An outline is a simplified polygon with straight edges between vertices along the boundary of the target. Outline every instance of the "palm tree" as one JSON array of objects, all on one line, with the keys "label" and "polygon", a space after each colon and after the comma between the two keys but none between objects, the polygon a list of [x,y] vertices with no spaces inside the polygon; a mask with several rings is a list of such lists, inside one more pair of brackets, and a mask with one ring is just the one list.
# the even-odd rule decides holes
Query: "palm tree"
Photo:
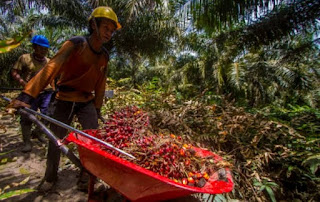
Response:
[{"label": "palm tree", "polygon": [[[271,62],[272,56],[264,56],[269,52],[278,53],[273,50],[276,44],[284,44],[283,39],[293,43],[296,39],[286,38],[291,35],[296,35],[303,38],[313,36],[318,25],[316,21],[319,17],[319,2],[314,0],[282,1],[269,0],[265,1],[233,1],[229,0],[205,1],[193,0],[185,1],[125,0],[127,1],[95,0],[64,1],[60,0],[35,1],[15,0],[9,5],[7,0],[0,2],[0,10],[3,14],[0,23],[4,24],[9,19],[17,19],[13,14],[33,19],[33,27],[46,27],[45,31],[38,31],[50,37],[56,50],[62,42],[72,35],[85,32],[89,13],[95,7],[103,5],[112,6],[118,15],[123,28],[115,36],[108,46],[111,51],[112,65],[118,68],[109,68],[121,72],[111,74],[131,77],[132,84],[136,85],[140,78],[151,78],[163,74],[162,81],[167,80],[170,88],[198,93],[209,89],[221,94],[232,92],[236,98],[237,93],[244,94],[250,100],[254,97],[259,97],[262,103],[270,99],[267,86],[271,80],[281,86],[279,78],[283,78],[282,84],[288,85],[299,80],[284,79],[286,74],[279,74],[280,70],[275,71]],[[289,45],[287,49],[277,49],[280,53],[272,59],[279,60],[279,66],[296,73],[289,75],[305,74],[298,66],[303,64],[285,62],[294,60],[301,61],[299,55],[303,55],[309,50],[314,53],[310,47],[317,43],[318,39],[305,41],[298,46]],[[2,36],[9,33],[5,26],[0,32]],[[183,25],[188,25],[186,32],[182,32]],[[260,84],[263,80],[266,76],[271,76],[265,80],[266,84]],[[263,74],[268,68],[271,73],[263,76]],[[171,63],[166,62],[168,58],[174,58]],[[312,72],[318,73],[318,68],[313,68]],[[149,69],[155,68],[151,71],[145,71],[147,65]],[[30,9],[38,10],[31,14]],[[246,76],[251,78],[243,80]],[[313,54],[316,59],[318,55]],[[157,65],[151,68],[152,64]],[[304,85],[302,81],[300,87]]]},{"label": "palm tree", "polygon": [[[194,24],[195,30],[186,37],[185,49],[195,51],[199,55],[193,60],[201,60],[205,65],[198,66],[200,72],[207,72],[211,74],[210,79],[206,77],[209,85],[216,89],[216,92],[226,94],[232,92],[234,96],[230,97],[238,97],[238,93],[248,98],[251,104],[260,102],[261,103],[272,100],[276,94],[285,88],[277,88],[285,83],[292,89],[306,89],[306,85],[310,87],[309,75],[305,75],[307,71],[319,72],[314,70],[301,69],[302,61],[300,55],[306,54],[310,51],[314,53],[319,50],[313,48],[319,39],[311,40],[309,36],[314,37],[318,26],[317,21],[320,15],[320,9],[319,2],[314,0],[302,1],[284,1],[278,5],[273,1],[265,1],[266,4],[259,4],[260,1],[243,1],[239,2],[235,1],[193,1],[182,1],[184,4],[178,8],[182,16],[184,10],[190,11],[187,15],[194,17],[189,20]],[[279,67],[283,67],[283,70],[290,70],[293,80],[285,79],[285,75],[280,73]],[[262,14],[261,10],[265,10],[263,16],[254,21],[250,16],[254,13],[257,17]],[[299,38],[307,39],[298,46],[292,45],[300,39]],[[275,45],[281,45],[293,43],[285,48],[276,48]],[[267,56],[268,52],[273,52],[273,57]],[[273,91],[271,86],[280,91]],[[278,60],[276,66],[273,60]],[[287,61],[300,61],[297,63]],[[317,62],[320,58],[315,58]]]},{"label": "palm tree", "polygon": [[[117,33],[113,39],[107,46],[112,53],[128,57],[131,61],[133,82],[134,80],[134,73],[138,70],[134,68],[139,65],[139,57],[154,57],[166,51],[169,46],[169,40],[176,32],[174,19],[167,7],[160,1],[135,1],[131,0],[123,1],[107,1],[81,0],[75,1],[71,0],[61,1],[63,0],[33,1],[18,0],[10,1],[6,0],[0,4],[0,11],[6,15],[6,19],[16,19],[18,14],[23,18],[30,9],[34,9],[38,11],[37,20],[34,26],[28,26],[38,29],[44,27],[48,30],[54,30],[58,28],[70,31],[62,31],[61,35],[56,34],[58,43],[53,42],[55,51],[66,37],[62,35],[65,32],[77,34],[85,31],[87,24],[87,18],[94,7],[101,6],[110,6],[115,10],[118,15],[123,28]],[[12,11],[16,11],[15,15],[11,15]],[[52,35],[47,30],[46,34]]]}]

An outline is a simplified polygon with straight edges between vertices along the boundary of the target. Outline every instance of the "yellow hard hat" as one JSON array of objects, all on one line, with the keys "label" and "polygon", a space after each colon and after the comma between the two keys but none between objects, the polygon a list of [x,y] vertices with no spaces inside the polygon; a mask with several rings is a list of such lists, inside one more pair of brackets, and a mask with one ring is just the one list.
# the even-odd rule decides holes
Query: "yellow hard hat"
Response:
[{"label": "yellow hard hat", "polygon": [[109,19],[115,22],[116,24],[116,28],[117,30],[121,28],[121,26],[119,22],[116,14],[113,10],[112,8],[104,6],[100,6],[100,7],[95,8],[91,14],[88,20],[90,21],[93,17],[96,18],[100,18],[100,17]]}]

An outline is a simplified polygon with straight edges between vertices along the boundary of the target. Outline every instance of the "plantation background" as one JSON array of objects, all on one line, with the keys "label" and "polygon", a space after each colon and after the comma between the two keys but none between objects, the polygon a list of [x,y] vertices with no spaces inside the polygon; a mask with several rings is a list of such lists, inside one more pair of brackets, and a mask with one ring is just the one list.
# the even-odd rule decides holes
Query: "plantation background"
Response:
[{"label": "plantation background", "polygon": [[[248,0],[240,1],[224,0],[206,1],[192,0],[186,1],[128,0],[124,1],[92,0],[2,0],[0,4],[0,41],[7,41],[11,39],[22,40],[17,47],[0,54],[0,87],[18,87],[11,77],[10,72],[14,63],[21,54],[31,51],[30,38],[36,34],[43,34],[48,38],[52,47],[48,56],[53,56],[65,40],[75,35],[87,35],[87,19],[94,7],[104,5],[111,6],[116,12],[123,27],[106,46],[112,58],[109,63],[107,88],[114,91],[114,97],[106,100],[102,110],[106,119],[109,114],[126,106],[137,105],[149,114],[154,132],[164,130],[174,134],[187,136],[222,156],[232,164],[235,187],[231,193],[213,196],[205,196],[210,201],[242,200],[247,201],[276,201],[282,200],[319,201],[320,129],[320,102],[319,28],[320,2],[315,0]],[[1,103],[2,110],[6,103]]]}]

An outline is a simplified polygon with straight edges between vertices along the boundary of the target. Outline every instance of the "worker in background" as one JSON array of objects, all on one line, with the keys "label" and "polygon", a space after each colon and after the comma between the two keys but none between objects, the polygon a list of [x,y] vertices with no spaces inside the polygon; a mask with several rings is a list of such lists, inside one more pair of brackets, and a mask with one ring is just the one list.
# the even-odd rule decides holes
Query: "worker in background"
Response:
[{"label": "worker in background", "polygon": [[[89,24],[88,29],[89,35],[85,37],[80,36],[74,37],[66,41],[57,53],[41,71],[27,83],[22,93],[10,103],[10,107],[17,108],[30,105],[39,94],[54,78],[58,77],[57,86],[57,91],[53,105],[53,118],[66,124],[70,125],[75,114],[83,129],[96,129],[98,126],[98,118],[101,116],[100,111],[103,101],[105,91],[106,79],[106,70],[109,59],[109,55],[103,44],[109,41],[116,30],[121,28],[116,15],[112,8],[103,6],[95,8],[88,20]],[[39,188],[40,191],[46,192],[53,188],[55,183],[59,179],[57,175],[60,157],[60,149],[52,142],[50,141],[47,156],[47,165],[44,179]],[[53,133],[61,139],[66,136],[67,130],[51,123],[51,129]]]},{"label": "worker in background", "polygon": [[[50,47],[49,41],[45,36],[39,35],[35,35],[31,40],[33,51],[33,53],[29,54],[24,54],[20,56],[18,60],[15,64],[11,72],[13,78],[24,88],[27,82],[37,74],[49,61],[49,60],[46,56]],[[46,140],[43,135],[37,127],[32,131],[32,122],[26,117],[22,115],[20,121],[23,139],[24,145],[21,152],[30,152],[32,149],[31,138],[32,136],[38,138],[43,144]],[[49,103],[53,92],[52,88],[49,86],[42,91],[37,96],[31,103],[31,109],[36,111],[40,108],[41,113],[46,114],[47,112]]]}]

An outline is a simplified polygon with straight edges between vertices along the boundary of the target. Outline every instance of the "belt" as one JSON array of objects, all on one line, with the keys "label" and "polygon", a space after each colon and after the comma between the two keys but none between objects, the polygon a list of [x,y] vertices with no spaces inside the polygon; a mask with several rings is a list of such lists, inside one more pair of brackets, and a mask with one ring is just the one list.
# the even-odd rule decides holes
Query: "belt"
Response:
[{"label": "belt", "polygon": [[[78,90],[75,89],[75,88],[68,86],[63,85],[61,86],[57,86],[57,91],[66,92],[71,92],[78,91]],[[80,92],[86,97],[88,97],[93,94],[90,92],[79,91]]]},{"label": "belt", "polygon": [[57,86],[57,91],[65,92],[69,92],[76,91],[76,89],[72,87],[66,86]]}]

